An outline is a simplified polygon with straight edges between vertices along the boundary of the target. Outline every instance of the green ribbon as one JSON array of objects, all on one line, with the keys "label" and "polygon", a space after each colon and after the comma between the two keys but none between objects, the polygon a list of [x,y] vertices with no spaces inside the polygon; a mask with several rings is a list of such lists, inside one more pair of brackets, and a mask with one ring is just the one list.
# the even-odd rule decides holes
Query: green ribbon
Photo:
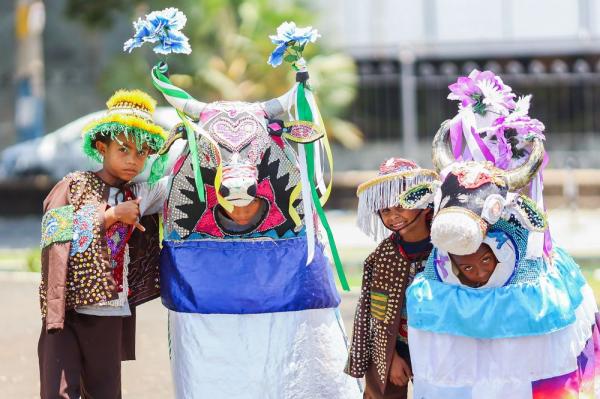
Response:
[{"label": "green ribbon", "polygon": [[168,153],[164,153],[166,154],[158,155],[157,158],[153,162],[151,166],[151,170],[150,175],[148,179],[148,183],[152,186],[155,184],[163,177],[166,166],[168,159]]},{"label": "green ribbon", "polygon": [[[315,171],[314,160],[314,143],[300,144],[304,145],[306,157],[307,170],[313,203],[322,224],[327,234],[338,277],[343,290],[350,291],[350,290],[331,229],[321,204],[319,196],[317,192],[314,180]],[[308,102],[305,96],[305,90],[311,90],[306,87],[304,82],[299,84],[297,92],[297,99],[298,119],[306,121],[313,122],[313,115]],[[312,217],[309,215],[303,215],[306,217]]]},{"label": "green ribbon", "polygon": [[[194,129],[191,125],[189,119],[180,110],[176,110],[178,115],[184,124],[189,150],[192,157],[192,163],[195,181],[195,185],[201,202],[206,202],[204,186],[199,160],[197,143]],[[185,91],[174,86],[165,74],[168,70],[168,64],[161,62],[152,68],[153,85],[164,95],[184,99],[192,99],[192,97]],[[154,163],[152,168],[154,171]]]}]

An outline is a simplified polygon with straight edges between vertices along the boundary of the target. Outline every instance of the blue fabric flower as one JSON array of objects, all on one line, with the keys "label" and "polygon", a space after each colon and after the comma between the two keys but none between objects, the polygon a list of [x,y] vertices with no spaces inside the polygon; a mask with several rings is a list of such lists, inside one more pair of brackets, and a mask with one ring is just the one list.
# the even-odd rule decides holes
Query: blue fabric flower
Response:
[{"label": "blue fabric flower", "polygon": [[287,48],[287,44],[286,43],[282,43],[277,46],[270,56],[268,60],[268,64],[272,65],[274,67],[278,66],[282,63],[285,52]]},{"label": "blue fabric flower", "polygon": [[187,38],[184,34],[179,31],[169,30],[162,40],[160,40],[158,45],[154,47],[153,51],[160,54],[179,53],[187,54],[191,53],[191,48]]},{"label": "blue fabric flower", "polygon": [[134,37],[125,42],[123,50],[130,53],[136,48],[141,47],[145,42],[154,43],[159,42],[153,49],[154,52],[160,54],[179,53],[190,54],[191,50],[188,39],[180,30],[184,27],[187,21],[187,17],[180,11],[176,8],[171,7],[160,11],[154,11],[145,16],[145,20],[140,18],[133,23],[135,31]]},{"label": "blue fabric flower", "polygon": [[295,60],[299,59],[302,55],[302,51],[305,45],[310,42],[313,43],[321,36],[318,31],[310,26],[302,28],[298,28],[294,22],[288,22],[286,21],[277,28],[277,34],[269,36],[273,44],[276,44],[277,46],[270,56],[268,62],[271,66],[276,67],[280,65],[284,59],[284,55],[288,47],[293,45],[300,47],[296,52]]},{"label": "blue fabric flower", "polygon": [[172,30],[182,30],[188,20],[184,13],[180,11],[176,8],[171,7],[165,9],[161,11],[154,11],[146,16],[147,21],[154,26],[159,27],[165,27]]},{"label": "blue fabric flower", "polygon": [[310,26],[303,28],[297,28],[295,23],[286,21],[277,28],[277,35],[268,36],[274,44],[279,44],[286,43],[293,41],[300,45],[304,45],[309,42],[315,42],[319,36],[318,31]]}]

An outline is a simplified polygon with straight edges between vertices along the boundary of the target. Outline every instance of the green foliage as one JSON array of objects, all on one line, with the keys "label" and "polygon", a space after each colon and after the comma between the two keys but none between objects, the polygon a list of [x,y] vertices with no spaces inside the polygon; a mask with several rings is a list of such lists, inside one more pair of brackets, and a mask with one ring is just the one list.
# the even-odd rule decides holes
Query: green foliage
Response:
[{"label": "green foliage", "polygon": [[35,272],[39,272],[41,268],[41,250],[37,249],[32,249],[26,254],[26,259],[28,271]]},{"label": "green foliage", "polygon": [[137,3],[139,1],[105,0],[101,1],[79,0],[68,0],[66,5],[65,14],[72,19],[79,19],[91,28],[107,28],[113,25],[114,15],[119,12],[124,12],[128,11],[133,3]]},{"label": "green foliage", "polygon": [[[283,21],[294,21],[300,26],[315,25],[316,13],[307,1],[243,0],[180,0],[175,5],[188,16],[188,21],[183,31],[189,38],[193,52],[188,56],[168,56],[172,82],[200,100],[206,102],[218,100],[258,101],[279,96],[290,88],[294,80],[294,72],[284,65],[276,69],[267,64],[267,59],[275,47],[268,38]],[[321,48],[318,42],[309,44],[303,54],[308,63],[311,76],[311,87],[316,91],[327,129],[333,137],[348,147],[355,148],[362,144],[362,134],[356,126],[340,118],[355,97],[357,80],[355,65],[351,58],[341,53],[331,53]],[[103,74],[99,87],[107,95],[119,88],[138,88],[148,90],[151,94],[150,67],[159,60],[148,45],[129,54],[121,54],[114,57]],[[157,0],[122,2],[113,0],[94,3],[86,0],[68,0],[68,14],[91,27],[102,27],[118,13],[128,13],[132,21],[151,11],[173,6],[173,1]],[[294,46],[285,61],[296,61],[298,52],[304,50],[301,46]]]}]

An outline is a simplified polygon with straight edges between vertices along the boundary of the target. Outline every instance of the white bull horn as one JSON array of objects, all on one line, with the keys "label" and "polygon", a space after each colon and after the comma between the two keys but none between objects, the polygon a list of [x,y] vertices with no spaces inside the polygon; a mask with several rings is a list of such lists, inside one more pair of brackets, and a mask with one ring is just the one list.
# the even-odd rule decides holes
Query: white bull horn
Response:
[{"label": "white bull horn", "polygon": [[160,63],[152,69],[152,78],[154,86],[162,93],[167,102],[175,108],[194,120],[198,120],[206,104],[195,99],[184,90],[174,85],[168,78],[166,74],[168,70],[168,65],[164,63]]},{"label": "white bull horn", "polygon": [[450,121],[447,120],[442,123],[433,140],[432,147],[432,161],[434,166],[439,173],[441,171],[451,164],[455,162],[455,159],[451,149],[449,139]]},{"label": "white bull horn", "polygon": [[533,137],[531,152],[528,159],[524,164],[514,169],[506,171],[504,175],[507,182],[508,187],[510,191],[515,191],[527,185],[539,170],[543,163],[545,151],[542,139],[538,137]]},{"label": "white bull horn", "polygon": [[261,103],[269,119],[274,119],[288,111],[293,103],[293,97],[296,92],[296,85],[287,92],[281,96]]}]

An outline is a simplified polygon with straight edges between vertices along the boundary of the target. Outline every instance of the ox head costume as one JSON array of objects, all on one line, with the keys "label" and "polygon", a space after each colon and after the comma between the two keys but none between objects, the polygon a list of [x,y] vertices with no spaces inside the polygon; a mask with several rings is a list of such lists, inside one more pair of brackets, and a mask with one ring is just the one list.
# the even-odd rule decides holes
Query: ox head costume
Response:
[{"label": "ox head costume", "polygon": [[[323,181],[323,167],[319,162],[324,152],[330,160],[329,147],[316,103],[307,82],[309,77],[304,60],[300,58],[295,64],[297,82],[289,92],[278,98],[258,103],[223,101],[207,103],[196,100],[170,82],[165,74],[167,69],[165,63],[155,67],[152,74],[155,85],[178,112],[183,121],[171,133],[163,153],[178,139],[187,140],[187,145],[176,161],[171,171],[171,187],[163,212],[165,245],[162,267],[163,273],[163,301],[173,310],[187,310],[202,313],[256,313],[338,305],[339,300],[322,246],[317,239],[316,228],[320,219],[328,236],[334,258],[343,286],[347,287],[333,238],[322,208],[330,189]],[[189,278],[200,278],[198,274],[189,275],[182,266],[193,259],[197,262],[204,259],[214,267],[204,266],[202,281],[187,281],[194,286],[210,284],[211,290],[194,289],[192,302],[180,295],[180,282]],[[234,222],[227,214],[235,209],[245,207],[257,203],[255,214],[244,223]],[[264,281],[250,268],[250,264],[279,270],[264,270],[265,275],[280,276],[281,281]],[[217,288],[231,291],[230,301],[218,300],[208,292]],[[229,245],[235,245],[238,261],[234,261],[225,249]],[[271,300],[258,301],[257,294],[266,290]],[[225,262],[232,265],[237,262],[239,270],[232,266],[224,274],[221,265]],[[298,285],[298,291],[284,292],[291,284]],[[288,274],[282,272],[280,262],[289,265]],[[162,168],[160,158],[152,169]],[[237,286],[243,282],[247,292]],[[270,252],[256,250],[269,247]],[[211,252],[206,247],[217,248]],[[247,304],[256,300],[252,307]]]},{"label": "ox head costume", "polygon": [[[474,71],[451,86],[449,99],[460,100],[458,116],[442,124],[433,141],[433,162],[443,180],[435,194],[431,237],[434,248],[423,273],[418,276],[407,292],[409,335],[415,381],[415,397],[504,398],[568,397],[592,390],[598,352],[593,343],[598,338],[595,317],[597,310],[593,294],[572,258],[562,249],[551,245],[542,197],[541,171],[545,162],[543,124],[528,116],[530,96],[515,100],[511,89],[491,72]],[[482,244],[488,245],[497,262],[488,280],[476,286],[467,286],[461,278],[455,256],[474,254]]]},{"label": "ox head costume", "polygon": [[[323,177],[325,166],[321,159],[332,161],[329,145],[315,100],[308,84],[309,75],[302,54],[305,45],[318,37],[316,30],[283,23],[271,39],[277,46],[269,61],[274,67],[285,58],[296,69],[296,83],[290,91],[278,98],[256,103],[225,101],[206,103],[195,99],[168,79],[166,63],[159,64],[151,70],[154,85],[177,111],[182,122],[173,129],[152,169],[151,182],[163,175],[167,153],[176,141],[185,142],[169,172],[170,187],[163,214],[164,235],[160,277],[162,302],[169,310],[170,353],[176,397],[359,397],[358,385],[342,372],[345,359],[344,333],[340,326],[338,307],[340,298],[335,286],[332,269],[318,238],[317,226],[319,219],[327,235],[342,287],[347,287],[333,238],[322,208],[332,190]],[[191,50],[181,31],[186,18],[180,11],[171,8],[149,14],[135,23],[136,34],[129,44],[158,41],[158,48]],[[145,31],[158,33],[145,37]]]}]

